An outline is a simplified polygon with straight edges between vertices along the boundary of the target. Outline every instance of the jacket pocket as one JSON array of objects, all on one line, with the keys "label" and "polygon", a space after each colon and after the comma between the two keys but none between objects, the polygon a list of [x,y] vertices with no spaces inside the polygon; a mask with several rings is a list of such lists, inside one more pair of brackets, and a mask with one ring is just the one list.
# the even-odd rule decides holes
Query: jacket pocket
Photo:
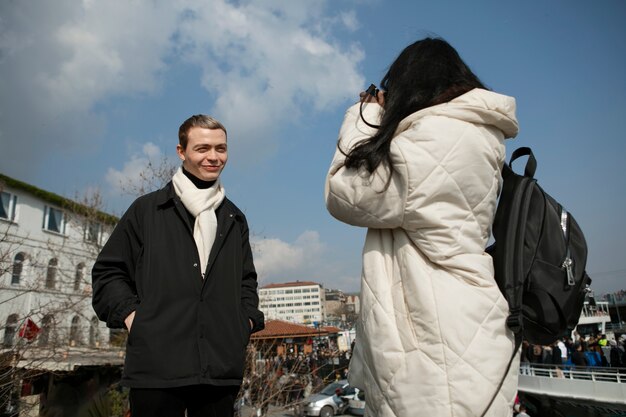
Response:
[{"label": "jacket pocket", "polygon": [[140,324],[140,319],[142,316],[140,312],[141,308],[141,303],[139,303],[136,308],[135,311],[135,316],[132,323],[131,328],[128,332],[127,343],[127,345],[131,346],[133,345],[133,341],[136,339],[136,335],[139,329],[138,328]]},{"label": "jacket pocket", "polygon": [[249,320],[250,320],[247,315],[243,310],[240,310],[240,322],[242,323],[242,327],[241,325],[243,343],[245,346],[248,342],[251,334],[251,328]]}]

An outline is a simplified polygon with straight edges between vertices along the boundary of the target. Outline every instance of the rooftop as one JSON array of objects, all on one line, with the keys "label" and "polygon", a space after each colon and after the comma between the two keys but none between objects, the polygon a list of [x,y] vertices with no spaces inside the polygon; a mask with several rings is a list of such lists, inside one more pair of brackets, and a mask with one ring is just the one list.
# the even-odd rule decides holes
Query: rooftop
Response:
[{"label": "rooftop", "polygon": [[265,323],[265,329],[256,333],[251,336],[252,339],[270,339],[284,337],[301,337],[326,335],[339,333],[341,331],[339,328],[332,326],[324,326],[317,328],[280,320],[267,320]]},{"label": "rooftop", "polygon": [[86,205],[58,195],[54,193],[41,189],[32,185],[10,177],[0,173],[0,191],[8,186],[28,193],[43,200],[80,215],[87,216],[112,225],[116,224],[120,220],[115,216],[104,212],[95,207],[90,207]]},{"label": "rooftop", "polygon": [[309,286],[321,286],[321,284],[315,282],[309,281],[294,281],[296,282],[278,283],[273,283],[264,286],[260,288],[262,289],[285,288],[286,287]]}]

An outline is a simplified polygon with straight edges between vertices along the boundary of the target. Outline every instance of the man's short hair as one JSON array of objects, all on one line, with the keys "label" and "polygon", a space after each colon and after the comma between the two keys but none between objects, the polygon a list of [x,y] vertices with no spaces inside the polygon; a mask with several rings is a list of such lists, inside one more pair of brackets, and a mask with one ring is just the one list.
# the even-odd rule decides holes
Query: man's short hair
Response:
[{"label": "man's short hair", "polygon": [[195,127],[199,127],[209,129],[221,129],[227,137],[227,132],[225,127],[217,120],[210,116],[201,114],[192,116],[183,122],[179,129],[179,143],[183,149],[187,149],[186,148],[188,141],[188,134],[191,129]]}]

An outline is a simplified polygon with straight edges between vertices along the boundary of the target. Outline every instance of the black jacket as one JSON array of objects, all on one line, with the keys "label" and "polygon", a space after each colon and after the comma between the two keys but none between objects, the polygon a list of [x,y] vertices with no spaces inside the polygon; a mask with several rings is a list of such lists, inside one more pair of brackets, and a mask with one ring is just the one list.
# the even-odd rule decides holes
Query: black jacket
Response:
[{"label": "black jacket", "polygon": [[[163,189],[138,198],[123,216],[99,255],[92,270],[93,290],[93,306],[99,318],[112,328],[124,328],[124,319],[135,309],[136,313],[127,343],[126,357],[122,382],[126,386],[140,388],[163,388],[195,384],[240,385],[243,374],[246,347],[251,333],[264,328],[263,313],[258,310],[257,280],[249,240],[249,231],[244,214],[226,198],[216,211],[218,227],[206,270],[206,279],[202,280],[198,254],[188,213],[169,182]],[[251,331],[248,319],[254,323]]]}]

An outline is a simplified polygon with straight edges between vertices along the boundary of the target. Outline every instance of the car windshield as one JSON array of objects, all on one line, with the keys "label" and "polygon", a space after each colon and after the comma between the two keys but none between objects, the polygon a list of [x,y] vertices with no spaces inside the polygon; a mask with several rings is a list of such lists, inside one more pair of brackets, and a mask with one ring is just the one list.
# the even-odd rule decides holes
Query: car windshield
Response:
[{"label": "car windshield", "polygon": [[343,384],[338,382],[334,382],[326,386],[321,392],[321,394],[330,396],[334,395],[337,388],[342,388]]}]

